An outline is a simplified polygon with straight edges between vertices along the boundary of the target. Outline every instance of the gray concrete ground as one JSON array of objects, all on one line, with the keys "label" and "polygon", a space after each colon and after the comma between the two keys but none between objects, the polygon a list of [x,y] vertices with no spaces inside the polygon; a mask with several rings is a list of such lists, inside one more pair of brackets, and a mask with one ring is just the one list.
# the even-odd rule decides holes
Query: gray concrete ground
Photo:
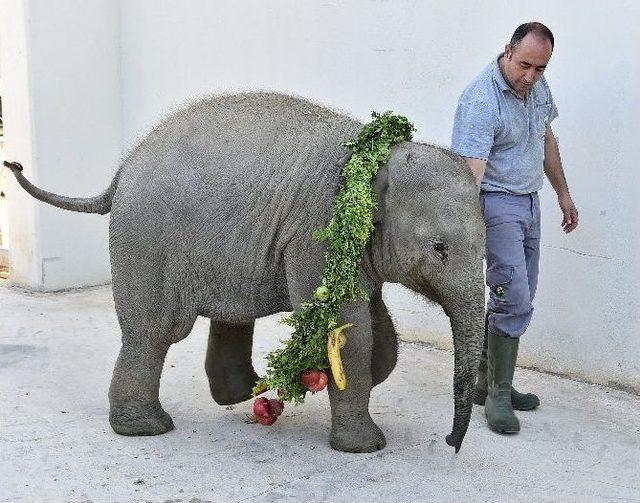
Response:
[{"label": "gray concrete ground", "polygon": [[[482,407],[476,408],[462,449],[458,456],[444,441],[452,422],[452,354],[411,343],[401,344],[398,366],[390,378],[372,392],[371,407],[373,417],[387,435],[387,448],[372,454],[349,454],[332,451],[328,444],[329,410],[326,391],[308,398],[302,407],[286,406],[283,416],[271,427],[245,423],[251,401],[229,408],[217,406],[210,397],[203,366],[207,329],[207,320],[199,319],[190,337],[170,349],[161,384],[161,401],[174,420],[177,430],[158,437],[121,437],[109,429],[107,391],[119,344],[119,332],[109,286],[55,294],[32,293],[0,285],[0,502],[231,502],[320,501],[343,502],[547,502],[640,502],[640,397],[618,391],[525,370],[517,371],[518,387],[539,392],[544,403],[539,410],[520,414],[522,433],[507,437],[491,433],[485,425]],[[257,370],[264,370],[264,355],[288,334],[276,315],[258,322],[254,358]]]}]

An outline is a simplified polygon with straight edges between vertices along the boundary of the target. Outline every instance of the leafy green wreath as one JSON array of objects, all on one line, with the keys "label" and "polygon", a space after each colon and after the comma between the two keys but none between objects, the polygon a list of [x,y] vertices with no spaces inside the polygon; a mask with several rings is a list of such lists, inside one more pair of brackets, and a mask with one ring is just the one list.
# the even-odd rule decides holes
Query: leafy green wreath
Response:
[{"label": "leafy green wreath", "polygon": [[327,226],[314,232],[313,239],[317,241],[329,241],[321,284],[315,291],[313,300],[302,303],[301,307],[281,321],[295,328],[293,334],[283,347],[272,351],[267,357],[268,364],[266,375],[260,379],[253,390],[254,397],[270,389],[278,390],[279,402],[292,401],[297,404],[302,403],[306,393],[311,388],[302,383],[301,376],[306,370],[323,372],[330,367],[339,390],[345,388],[346,382],[340,358],[339,351],[345,340],[341,330],[351,325],[338,326],[339,310],[341,304],[354,301],[358,298],[368,299],[359,282],[359,267],[363,251],[373,229],[373,216],[376,209],[375,193],[372,186],[379,167],[388,161],[393,144],[410,140],[415,129],[406,118],[387,111],[383,114],[372,112],[372,121],[365,125],[355,141],[342,143],[352,154],[341,173],[343,184],[333,202],[332,217]]}]

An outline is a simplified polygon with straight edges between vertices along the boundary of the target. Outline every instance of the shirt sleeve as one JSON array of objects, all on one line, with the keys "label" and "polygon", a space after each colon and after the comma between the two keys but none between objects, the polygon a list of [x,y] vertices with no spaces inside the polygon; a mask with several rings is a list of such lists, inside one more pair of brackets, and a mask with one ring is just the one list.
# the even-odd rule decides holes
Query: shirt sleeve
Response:
[{"label": "shirt sleeve", "polygon": [[545,78],[542,77],[545,90],[547,95],[547,99],[551,106],[548,119],[547,124],[550,124],[554,119],[558,117],[559,113],[554,100],[549,86]]},{"label": "shirt sleeve", "polygon": [[549,92],[549,97],[551,105],[551,109],[548,123],[550,123],[557,117],[558,117],[559,113],[556,106],[555,102],[552,97],[551,92]]},{"label": "shirt sleeve", "polygon": [[451,149],[461,156],[480,159],[486,161],[493,145],[497,119],[494,108],[484,101],[470,101],[460,100],[454,118]]}]

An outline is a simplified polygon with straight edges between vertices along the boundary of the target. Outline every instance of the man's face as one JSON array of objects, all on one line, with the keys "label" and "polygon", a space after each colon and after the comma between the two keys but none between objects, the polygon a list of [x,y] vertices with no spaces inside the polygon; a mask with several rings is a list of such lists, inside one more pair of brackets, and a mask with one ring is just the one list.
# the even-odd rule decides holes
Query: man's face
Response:
[{"label": "man's face", "polygon": [[514,49],[507,44],[502,61],[502,68],[505,79],[508,83],[519,95],[523,96],[543,74],[550,59],[552,51],[551,41],[529,32]]}]

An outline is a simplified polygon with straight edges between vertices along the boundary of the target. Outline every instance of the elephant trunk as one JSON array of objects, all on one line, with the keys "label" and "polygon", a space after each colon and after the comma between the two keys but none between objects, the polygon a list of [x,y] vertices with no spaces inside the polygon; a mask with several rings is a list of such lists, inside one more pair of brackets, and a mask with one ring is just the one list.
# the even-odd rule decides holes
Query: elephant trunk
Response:
[{"label": "elephant trunk", "polygon": [[455,453],[459,451],[470,421],[473,404],[473,395],[482,348],[484,324],[484,300],[483,291],[479,289],[475,295],[467,296],[445,304],[445,310],[449,316],[453,334],[454,354],[454,413],[453,428],[451,434],[446,437],[446,442],[455,448]]}]

